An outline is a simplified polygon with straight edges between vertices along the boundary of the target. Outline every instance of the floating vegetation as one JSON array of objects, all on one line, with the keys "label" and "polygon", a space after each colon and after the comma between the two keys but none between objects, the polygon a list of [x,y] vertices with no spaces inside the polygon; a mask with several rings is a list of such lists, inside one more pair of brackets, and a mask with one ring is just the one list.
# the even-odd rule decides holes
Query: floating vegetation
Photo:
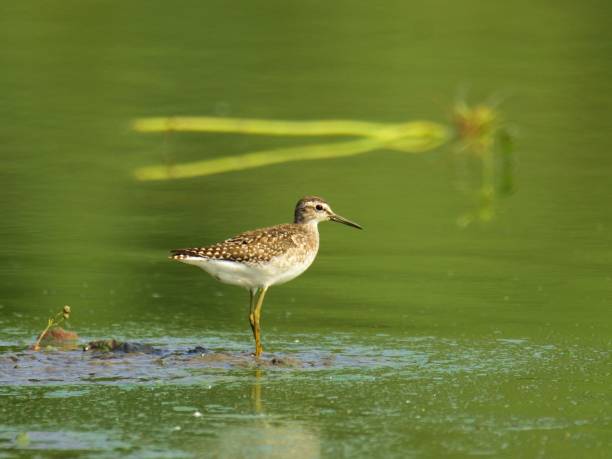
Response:
[{"label": "floating vegetation", "polygon": [[78,339],[78,335],[74,332],[68,331],[63,329],[60,324],[69,319],[71,312],[70,306],[65,305],[62,310],[52,317],[48,319],[47,327],[39,334],[35,343],[32,347],[33,350],[38,351],[41,349],[41,343],[46,346],[70,344]]}]

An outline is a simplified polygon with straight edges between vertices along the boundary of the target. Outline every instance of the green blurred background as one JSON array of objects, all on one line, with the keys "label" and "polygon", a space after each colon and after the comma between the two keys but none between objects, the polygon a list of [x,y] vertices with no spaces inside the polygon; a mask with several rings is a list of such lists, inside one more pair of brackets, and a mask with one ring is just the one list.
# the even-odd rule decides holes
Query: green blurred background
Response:
[{"label": "green blurred background", "polygon": [[[262,315],[265,349],[313,360],[332,355],[338,364],[319,370],[198,369],[197,377],[179,383],[165,373],[151,380],[130,373],[95,385],[86,377],[48,382],[39,374],[21,381],[6,364],[0,374],[0,457],[26,456],[34,450],[50,457],[287,457],[460,457],[479,454],[497,457],[607,457],[612,447],[611,336],[612,248],[610,105],[612,101],[612,10],[607,2],[418,2],[142,1],[25,1],[0,5],[0,211],[0,344],[5,352],[16,352],[32,342],[50,314],[69,303],[73,309],[71,324],[84,338],[117,337],[173,348],[201,345],[238,352],[251,348],[246,292],[217,283],[199,270],[167,261],[167,249],[211,243],[247,229],[290,221],[296,200],[306,194],[323,195],[337,212],[364,225],[363,233],[333,224],[322,224],[320,257],[305,275],[270,292]],[[133,170],[166,161],[191,161],[316,142],[322,139],[208,134],[143,135],[129,129],[137,117],[191,115],[293,120],[348,119],[381,122],[427,120],[449,123],[455,101],[504,100],[498,107],[515,138],[514,194],[497,200],[495,218],[460,228],[456,221],[475,206],[472,190],[477,190],[478,175],[462,178],[452,144],[418,156],[384,149],[355,157],[291,163],[185,180],[137,182]],[[16,450],[17,433],[28,432],[33,441]]]}]

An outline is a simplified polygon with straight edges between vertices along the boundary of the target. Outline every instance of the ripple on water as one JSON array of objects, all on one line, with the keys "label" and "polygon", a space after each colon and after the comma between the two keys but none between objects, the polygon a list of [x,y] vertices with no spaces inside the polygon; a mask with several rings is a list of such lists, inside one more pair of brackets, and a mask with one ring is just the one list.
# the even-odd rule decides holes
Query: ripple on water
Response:
[{"label": "ripple on water", "polygon": [[[343,336],[318,340],[318,345],[302,344],[291,352],[268,354],[256,361],[249,352],[241,351],[239,342],[218,340],[216,349],[159,343],[146,346],[147,352],[84,352],[79,350],[34,352],[27,350],[0,353],[0,385],[32,385],[154,383],[189,384],[202,381],[203,375],[212,380],[240,377],[238,370],[262,369],[281,372],[299,372],[301,377],[306,377],[310,371],[333,371],[336,378],[372,378],[371,372],[390,369],[411,379],[444,377],[450,375],[510,374],[527,377],[535,367],[541,368],[559,363],[569,351],[550,344],[534,344],[525,339],[455,340],[430,336],[398,339],[388,338],[381,344],[379,336],[375,345],[357,344],[355,337]],[[572,362],[575,362],[576,352],[580,352],[582,360],[596,358],[596,354],[584,349],[572,349]],[[78,391],[67,391],[48,396],[77,397],[83,394]]]}]

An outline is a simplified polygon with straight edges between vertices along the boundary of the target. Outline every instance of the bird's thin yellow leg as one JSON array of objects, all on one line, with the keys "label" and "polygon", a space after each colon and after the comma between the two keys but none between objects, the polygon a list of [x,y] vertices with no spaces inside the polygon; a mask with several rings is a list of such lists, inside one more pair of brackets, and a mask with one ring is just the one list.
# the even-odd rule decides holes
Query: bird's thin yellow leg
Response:
[{"label": "bird's thin yellow leg", "polygon": [[254,311],[255,330],[254,334],[255,334],[256,347],[255,356],[258,357],[262,354],[263,350],[261,343],[261,331],[260,324],[261,310],[263,303],[264,298],[268,287],[264,287],[259,290],[259,293]]},{"label": "bird's thin yellow leg", "polygon": [[258,289],[254,288],[256,289],[251,289],[249,290],[250,296],[250,305],[249,320],[253,335],[256,340],[255,329],[255,317],[254,313],[255,305],[255,300],[257,296]]}]

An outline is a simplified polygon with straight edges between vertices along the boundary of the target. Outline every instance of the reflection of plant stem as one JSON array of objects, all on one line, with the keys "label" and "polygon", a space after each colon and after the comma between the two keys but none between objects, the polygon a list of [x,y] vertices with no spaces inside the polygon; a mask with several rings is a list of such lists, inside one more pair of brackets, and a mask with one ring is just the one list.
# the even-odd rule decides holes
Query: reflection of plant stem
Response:
[{"label": "reflection of plant stem", "polygon": [[356,141],[333,144],[323,144],[277,149],[207,160],[185,163],[174,164],[171,168],[164,166],[151,166],[138,169],[135,174],[139,180],[162,180],[211,175],[225,172],[242,170],[269,165],[294,161],[319,159],[331,156],[337,157],[354,155],[371,150],[373,146],[380,143],[375,140],[367,139]]},{"label": "reflection of plant stem", "polygon": [[[422,153],[435,149],[451,140],[451,129],[441,124],[425,121],[417,121],[402,123],[380,123],[345,120],[294,121],[215,117],[159,117],[136,119],[131,127],[136,131],[146,133],[199,132],[215,132],[251,135],[322,137],[327,136],[350,136],[354,139],[320,144],[279,148],[177,164],[169,160],[171,155],[166,155],[166,164],[156,165],[139,168],[133,173],[138,180],[167,180],[205,176],[290,162],[346,157],[362,154],[376,150],[387,149],[409,153]],[[487,221],[493,219],[497,197],[513,192],[512,167],[513,140],[498,112],[489,105],[470,106],[462,101],[453,108],[453,123],[458,142],[455,148],[457,157],[476,158],[481,173],[479,186],[471,187],[467,180],[460,179],[458,186],[472,195],[476,191],[479,208],[459,218],[459,226],[466,226],[475,220]]]},{"label": "reflection of plant stem", "polygon": [[476,219],[483,221],[489,221],[494,217],[496,210],[496,201],[499,196],[510,194],[513,190],[512,163],[513,140],[500,115],[492,106],[485,105],[470,106],[463,102],[459,102],[453,109],[453,120],[458,136],[458,144],[455,150],[467,161],[474,157],[478,162],[480,172],[479,185],[477,189],[478,209],[463,216],[458,219],[458,225],[465,227]]},{"label": "reflection of plant stem", "polygon": [[290,135],[338,135],[345,134],[360,135],[365,137],[359,140],[274,149],[182,164],[175,164],[171,167],[159,165],[140,168],[134,172],[138,180],[162,180],[211,175],[220,173],[247,169],[288,162],[352,156],[384,147],[410,153],[418,153],[432,149],[444,143],[449,137],[447,129],[435,123],[425,122],[415,122],[399,124],[381,124],[347,121],[305,122],[301,123],[280,121],[225,119],[221,118],[176,118],[174,119],[148,119],[138,120],[135,124],[136,129],[149,132],[171,130],[200,130],[257,134]]},{"label": "reflection of plant stem", "polygon": [[508,195],[512,194],[514,190],[513,171],[513,159],[514,141],[507,129],[501,129],[498,136],[498,142],[500,154],[500,181],[498,189],[501,195]]},{"label": "reflection of plant stem", "polygon": [[482,204],[480,212],[480,218],[485,221],[487,221],[491,219],[495,213],[494,205],[495,191],[494,184],[495,168],[493,155],[490,150],[486,150],[481,154],[482,168],[482,186],[481,190],[482,198]]},{"label": "reflection of plant stem", "polygon": [[170,117],[166,118],[145,118],[134,120],[133,129],[139,132],[165,132],[169,131],[184,132],[214,132],[237,133],[249,135],[309,136],[346,135],[361,136],[374,134],[395,125],[345,120],[305,121],[264,120],[240,118],[196,117]]}]

